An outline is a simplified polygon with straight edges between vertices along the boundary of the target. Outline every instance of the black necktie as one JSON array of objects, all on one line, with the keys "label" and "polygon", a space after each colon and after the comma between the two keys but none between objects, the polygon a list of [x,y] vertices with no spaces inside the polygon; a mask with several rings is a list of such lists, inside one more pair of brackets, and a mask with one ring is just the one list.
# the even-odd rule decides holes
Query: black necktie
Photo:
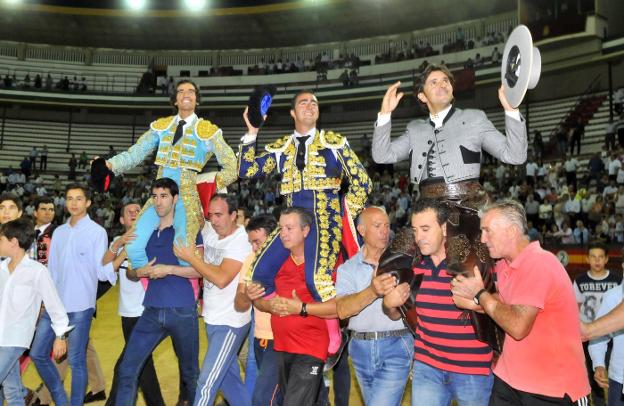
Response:
[{"label": "black necktie", "polygon": [[296,164],[297,168],[302,172],[305,166],[306,144],[307,139],[311,136],[307,135],[305,136],[297,137],[298,143],[297,153],[296,160]]},{"label": "black necktie", "polygon": [[183,128],[186,123],[184,120],[180,120],[178,123],[174,136],[173,140],[172,145],[175,145],[180,138],[182,137],[183,133]]}]

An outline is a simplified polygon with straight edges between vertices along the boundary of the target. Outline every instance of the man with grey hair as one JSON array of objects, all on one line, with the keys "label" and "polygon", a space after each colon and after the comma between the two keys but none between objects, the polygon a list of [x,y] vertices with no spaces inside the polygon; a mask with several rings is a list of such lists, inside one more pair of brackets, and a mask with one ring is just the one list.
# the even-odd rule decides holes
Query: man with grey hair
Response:
[{"label": "man with grey hair", "polygon": [[505,332],[504,349],[493,370],[495,378],[489,405],[543,405],[555,403],[561,405],[587,405],[590,388],[585,368],[577,306],[572,286],[565,270],[553,254],[542,249],[538,241],[530,242],[527,233],[527,226],[524,208],[517,202],[506,200],[484,207],[481,218],[481,240],[487,247],[492,258],[499,259],[493,270],[497,276],[497,294],[485,291],[479,270],[475,268],[473,277],[456,276],[451,282],[453,300],[457,306],[488,314]]},{"label": "man with grey hair", "polygon": [[390,234],[390,224],[388,216],[382,207],[369,207],[364,209],[358,219],[357,229],[365,242],[359,252],[338,268],[336,280],[336,306],[339,319],[349,319],[350,341],[349,351],[358,382],[366,405],[398,405],[401,401],[409,373],[413,349],[413,340],[410,333],[401,320],[391,320],[382,310],[382,298],[394,288],[396,282],[394,277],[387,273],[377,276],[375,274],[381,256],[389,244]]}]

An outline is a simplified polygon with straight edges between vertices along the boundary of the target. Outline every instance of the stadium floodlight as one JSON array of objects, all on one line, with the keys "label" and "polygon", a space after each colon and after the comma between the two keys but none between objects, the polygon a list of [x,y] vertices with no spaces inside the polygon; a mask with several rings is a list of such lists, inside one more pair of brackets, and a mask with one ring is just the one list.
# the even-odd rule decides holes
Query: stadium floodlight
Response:
[{"label": "stadium floodlight", "polygon": [[20,1],[22,0],[4,0],[4,3],[10,5],[16,5],[22,2]]},{"label": "stadium floodlight", "polygon": [[184,2],[188,9],[193,10],[191,11],[196,11],[200,10],[204,8],[206,4],[206,0],[184,0]]},{"label": "stadium floodlight", "polygon": [[146,4],[146,0],[126,0],[126,3],[129,8],[133,10],[141,10],[145,8]]}]

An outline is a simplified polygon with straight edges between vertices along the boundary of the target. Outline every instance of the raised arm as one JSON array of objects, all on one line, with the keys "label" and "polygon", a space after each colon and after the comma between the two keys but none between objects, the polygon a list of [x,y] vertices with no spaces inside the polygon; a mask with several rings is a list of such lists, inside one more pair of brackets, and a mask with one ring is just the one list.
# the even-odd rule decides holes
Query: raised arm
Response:
[{"label": "raised arm", "polygon": [[252,126],[249,121],[247,114],[249,113],[247,109],[242,113],[248,129],[239,147],[238,160],[238,177],[247,179],[264,177],[271,173],[277,166],[275,154],[266,151],[257,155],[257,144],[256,140],[259,129]]},{"label": "raised arm", "polygon": [[524,163],[527,158],[528,138],[526,122],[517,109],[513,109],[509,104],[505,96],[501,86],[499,89],[499,99],[505,111],[505,128],[506,136],[500,133],[487,118],[484,112],[478,111],[479,117],[478,124],[481,129],[482,135],[482,148],[493,156],[505,163],[520,165]]},{"label": "raised arm", "polygon": [[401,82],[396,82],[388,88],[384,96],[378,118],[375,124],[372,141],[372,157],[375,162],[382,164],[393,163],[407,159],[409,157],[410,147],[408,132],[391,142],[391,114],[404,96],[404,92],[397,92]]}]

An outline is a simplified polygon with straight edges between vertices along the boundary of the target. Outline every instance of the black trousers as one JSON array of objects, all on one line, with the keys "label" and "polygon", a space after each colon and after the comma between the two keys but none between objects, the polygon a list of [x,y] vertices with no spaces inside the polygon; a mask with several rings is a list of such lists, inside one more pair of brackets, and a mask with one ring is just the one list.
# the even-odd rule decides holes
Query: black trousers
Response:
[{"label": "black trousers", "polygon": [[323,382],[323,372],[324,362],[320,359],[307,355],[282,352],[277,352],[277,356],[279,375],[279,382],[280,388],[284,397],[283,406],[310,406],[317,405],[322,382]]},{"label": "black trousers", "polygon": [[[158,379],[151,354],[146,361],[144,368],[139,377],[139,386],[143,394],[144,399],[147,406],[166,406],[162,395]],[[134,327],[140,317],[125,317],[121,316],[123,336],[126,344],[130,336]],[[115,365],[115,372],[112,385],[109,396],[105,405],[112,405],[116,398],[117,386],[117,369],[120,362],[123,358],[124,352],[122,351]]]},{"label": "black trousers", "polygon": [[546,396],[520,391],[513,388],[499,378],[495,376],[495,378],[489,403],[489,406],[554,406],[552,405],[569,406],[575,405],[580,406],[589,406],[589,398],[586,396],[574,402],[567,396],[560,398]]}]

